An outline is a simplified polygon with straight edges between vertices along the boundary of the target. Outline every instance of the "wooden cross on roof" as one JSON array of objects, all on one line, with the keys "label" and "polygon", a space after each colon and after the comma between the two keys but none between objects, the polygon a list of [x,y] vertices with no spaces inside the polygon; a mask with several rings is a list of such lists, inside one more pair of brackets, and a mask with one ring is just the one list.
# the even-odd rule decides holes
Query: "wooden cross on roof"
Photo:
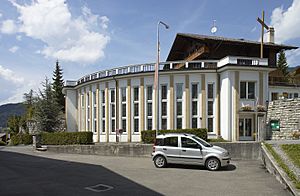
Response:
[{"label": "wooden cross on roof", "polygon": [[262,18],[261,20],[258,16],[257,20],[261,25],[262,26],[261,37],[261,45],[260,58],[263,58],[263,43],[264,31],[264,27],[267,31],[268,30],[271,28],[269,26],[265,24],[264,19],[264,11],[262,11]]}]

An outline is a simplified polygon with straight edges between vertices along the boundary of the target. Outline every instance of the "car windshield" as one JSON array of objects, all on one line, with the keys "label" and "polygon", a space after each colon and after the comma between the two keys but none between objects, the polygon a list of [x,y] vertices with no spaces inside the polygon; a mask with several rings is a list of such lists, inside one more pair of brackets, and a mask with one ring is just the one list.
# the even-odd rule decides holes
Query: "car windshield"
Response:
[{"label": "car windshield", "polygon": [[211,147],[214,145],[212,145],[200,138],[196,136],[192,136],[193,140],[194,139],[203,145],[203,146],[207,147]]}]

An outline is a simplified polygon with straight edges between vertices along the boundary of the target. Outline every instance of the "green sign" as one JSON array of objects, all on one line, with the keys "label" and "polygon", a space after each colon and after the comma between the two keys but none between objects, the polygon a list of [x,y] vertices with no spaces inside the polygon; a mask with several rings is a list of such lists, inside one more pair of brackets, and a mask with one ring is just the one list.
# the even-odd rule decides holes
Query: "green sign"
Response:
[{"label": "green sign", "polygon": [[271,120],[270,122],[271,130],[274,131],[279,131],[280,127],[280,125],[279,120]]}]

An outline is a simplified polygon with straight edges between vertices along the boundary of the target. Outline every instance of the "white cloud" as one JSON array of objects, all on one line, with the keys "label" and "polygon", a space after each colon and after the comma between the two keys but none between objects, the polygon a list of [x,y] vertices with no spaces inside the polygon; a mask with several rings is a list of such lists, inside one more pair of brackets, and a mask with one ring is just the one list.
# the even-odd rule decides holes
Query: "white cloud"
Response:
[{"label": "white cloud", "polygon": [[1,91],[0,98],[1,96],[0,105],[1,105],[9,103],[15,103],[22,102],[23,100],[23,94],[29,92],[30,89],[37,89],[41,86],[40,82],[40,78],[35,77],[34,80],[28,79],[26,79],[20,75],[16,73],[10,69],[4,67],[4,66],[0,65],[0,87]]},{"label": "white cloud", "polygon": [[0,14],[0,18],[3,16],[1,12]]},{"label": "white cloud", "polygon": [[22,40],[22,36],[21,35],[17,35],[16,38],[19,42],[20,41]]},{"label": "white cloud", "polygon": [[10,52],[14,53],[20,48],[18,46],[14,46],[9,49]]},{"label": "white cloud", "polygon": [[0,78],[4,78],[2,79],[6,80],[10,82],[13,82],[15,84],[22,84],[24,82],[24,78],[19,76],[16,74],[11,70],[0,65]]},{"label": "white cloud", "polygon": [[[3,98],[0,102],[0,106],[1,105],[9,103],[18,103],[24,101],[23,97],[25,92],[26,93],[27,93],[32,89],[34,90],[39,88],[41,85],[35,81],[27,81],[22,83],[24,84],[20,85],[16,86],[17,85],[12,85],[8,82],[5,82],[4,80],[4,89],[5,87],[8,88],[3,90],[7,92],[3,94],[1,94]],[[5,84],[6,83],[8,84]]]},{"label": "white cloud", "polygon": [[17,27],[14,21],[12,20],[4,20],[2,23],[1,27],[0,29],[2,33],[7,34],[12,34],[17,32]]},{"label": "white cloud", "polygon": [[275,30],[275,41],[279,43],[284,43],[285,41],[297,38],[300,38],[300,19],[299,15],[300,11],[300,0],[294,0],[291,6],[286,10],[283,9],[283,7],[279,7],[274,9],[272,13],[271,20],[271,26],[274,26]]},{"label": "white cloud", "polygon": [[82,9],[82,16],[73,19],[71,14],[64,0],[32,0],[31,4],[22,5],[11,0],[11,2],[17,9],[19,14],[18,21],[20,25],[19,32],[25,33],[28,36],[43,41],[45,44],[44,48],[39,52],[47,57],[68,61],[82,63],[92,63],[104,57],[104,50],[110,39],[110,37],[103,32],[107,27],[109,20],[106,16],[101,16],[92,14],[91,10],[85,6]]},{"label": "white cloud", "polygon": [[287,61],[289,66],[299,66],[300,64],[300,48],[295,50],[290,50],[286,51],[286,55]]}]

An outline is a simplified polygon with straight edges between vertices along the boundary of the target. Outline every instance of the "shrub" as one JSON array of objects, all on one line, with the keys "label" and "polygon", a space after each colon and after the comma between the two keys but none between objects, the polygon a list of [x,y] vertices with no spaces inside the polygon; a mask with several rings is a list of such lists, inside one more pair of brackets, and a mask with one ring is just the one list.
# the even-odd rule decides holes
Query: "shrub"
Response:
[{"label": "shrub", "polygon": [[[158,134],[175,133],[184,133],[193,134],[207,141],[207,129],[200,129],[194,128],[196,129],[186,129],[168,130],[159,130]],[[154,143],[155,137],[155,130],[146,130],[141,132],[142,136],[142,141],[145,143]]]},{"label": "shrub", "polygon": [[0,146],[5,146],[6,144],[4,141],[0,140]]},{"label": "shrub", "polygon": [[229,142],[229,141],[222,138],[219,138],[215,139],[208,139],[208,142]]},{"label": "shrub", "polygon": [[265,112],[266,111],[266,107],[262,105],[257,105],[256,108],[257,111],[260,112]]},{"label": "shrub", "polygon": [[93,143],[93,133],[91,132],[60,132],[48,133],[45,132],[41,133],[41,144],[54,145],[63,145],[82,144],[89,144]]},{"label": "shrub", "polygon": [[293,138],[298,139],[300,139],[300,131],[294,131],[293,134]]},{"label": "shrub", "polygon": [[252,111],[253,110],[251,106],[249,105],[245,105],[241,107],[241,110],[244,111]]},{"label": "shrub", "polygon": [[18,133],[20,134],[12,135],[11,138],[11,143],[9,144],[13,145],[17,145],[22,144],[29,145],[33,143],[32,140],[32,135],[25,133]]}]

